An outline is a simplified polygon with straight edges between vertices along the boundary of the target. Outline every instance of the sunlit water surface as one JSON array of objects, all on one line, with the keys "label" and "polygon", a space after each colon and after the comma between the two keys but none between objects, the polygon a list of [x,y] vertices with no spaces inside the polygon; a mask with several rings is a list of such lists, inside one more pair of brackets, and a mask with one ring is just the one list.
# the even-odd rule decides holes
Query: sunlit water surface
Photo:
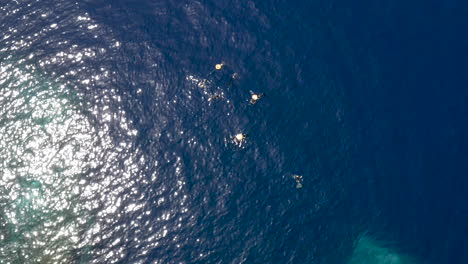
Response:
[{"label": "sunlit water surface", "polygon": [[[360,235],[368,226],[359,226],[360,219],[373,220],[379,216],[370,189],[372,176],[361,174],[351,157],[361,157],[350,132],[351,123],[345,99],[345,87],[351,92],[357,86],[378,83],[378,67],[372,56],[353,55],[353,43],[339,22],[342,16],[332,4],[280,1],[272,5],[259,1],[50,1],[17,0],[1,2],[0,14],[0,263],[337,263],[409,263],[407,259],[370,237]],[[266,93],[255,105],[249,102],[253,93]],[[245,134],[245,141],[232,140],[237,134]],[[302,175],[300,186],[293,176]],[[213,66],[221,63],[223,67],[218,70]]]}]

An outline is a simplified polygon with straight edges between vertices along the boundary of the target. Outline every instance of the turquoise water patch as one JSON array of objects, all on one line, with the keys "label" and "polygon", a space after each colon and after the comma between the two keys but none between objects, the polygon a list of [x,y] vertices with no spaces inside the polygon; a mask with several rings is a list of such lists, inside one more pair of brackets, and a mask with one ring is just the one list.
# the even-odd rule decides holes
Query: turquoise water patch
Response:
[{"label": "turquoise water patch", "polygon": [[401,253],[395,248],[381,241],[374,239],[367,235],[362,235],[357,241],[351,259],[347,264],[416,264],[417,262],[411,257]]}]

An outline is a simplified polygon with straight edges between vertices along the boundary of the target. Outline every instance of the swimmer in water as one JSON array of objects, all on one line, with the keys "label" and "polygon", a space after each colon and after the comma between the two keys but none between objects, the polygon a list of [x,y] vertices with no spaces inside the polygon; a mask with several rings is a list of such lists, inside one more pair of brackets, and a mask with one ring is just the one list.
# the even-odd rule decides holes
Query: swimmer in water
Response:
[{"label": "swimmer in water", "polygon": [[264,96],[266,95],[262,93],[260,94],[258,94],[252,93],[250,101],[251,104],[254,104],[260,99]]},{"label": "swimmer in water", "polygon": [[228,83],[227,86],[230,87],[232,86],[234,80],[238,77],[238,73],[234,73],[230,76],[232,77],[230,78]]},{"label": "swimmer in water", "polygon": [[239,145],[241,145],[245,142],[245,138],[246,139],[248,135],[247,134],[239,133],[237,134],[233,137],[234,144],[235,143]]},{"label": "swimmer in water", "polygon": [[303,177],[299,175],[293,175],[293,176],[295,180],[297,185],[296,184],[296,188],[302,188],[302,181]]}]

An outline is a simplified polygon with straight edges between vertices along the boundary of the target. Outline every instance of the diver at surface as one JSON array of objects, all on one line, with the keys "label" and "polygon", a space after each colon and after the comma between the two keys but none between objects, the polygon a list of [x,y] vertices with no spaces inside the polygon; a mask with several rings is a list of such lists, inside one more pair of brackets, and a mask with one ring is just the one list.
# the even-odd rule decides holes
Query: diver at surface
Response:
[{"label": "diver at surface", "polygon": [[298,188],[298,189],[303,187],[302,184],[303,176],[299,175],[293,175],[294,178],[296,182],[296,188]]}]

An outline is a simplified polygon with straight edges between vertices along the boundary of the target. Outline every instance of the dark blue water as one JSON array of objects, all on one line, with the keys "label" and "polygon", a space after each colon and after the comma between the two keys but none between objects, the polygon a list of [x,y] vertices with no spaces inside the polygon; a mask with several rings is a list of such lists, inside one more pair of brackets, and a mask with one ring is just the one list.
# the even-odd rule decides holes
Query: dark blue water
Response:
[{"label": "dark blue water", "polygon": [[[467,152],[468,114],[466,84],[466,5],[454,2],[395,1],[391,3],[325,1],[32,1],[1,1],[0,20],[0,263],[394,263],[468,263]],[[233,139],[238,132],[248,135],[241,145]],[[254,104],[249,101],[253,93],[266,94]],[[302,188],[298,188],[293,175],[302,175]]]}]

